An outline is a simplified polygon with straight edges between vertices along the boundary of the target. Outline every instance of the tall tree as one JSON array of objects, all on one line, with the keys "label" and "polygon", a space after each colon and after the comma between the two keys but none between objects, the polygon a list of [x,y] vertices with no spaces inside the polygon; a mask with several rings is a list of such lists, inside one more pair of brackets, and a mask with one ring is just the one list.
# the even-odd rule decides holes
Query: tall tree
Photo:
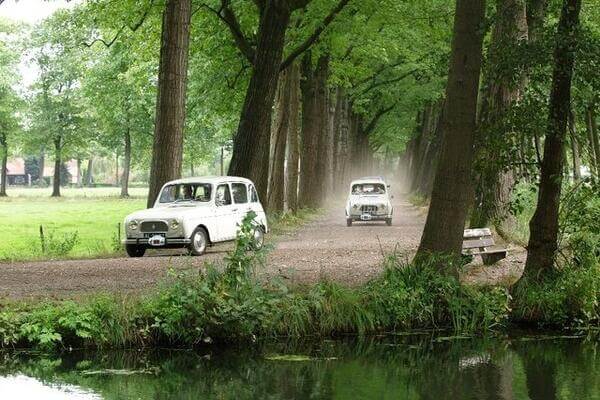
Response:
[{"label": "tall tree", "polygon": [[449,73],[448,78],[443,126],[444,138],[433,187],[430,207],[417,255],[421,257],[433,252],[438,252],[459,255],[461,251],[464,226],[468,208],[472,198],[471,176],[474,151],[473,147],[475,136],[477,99],[482,56],[483,26],[485,15],[485,0],[457,0],[456,5]]},{"label": "tall tree", "polygon": [[508,145],[517,141],[511,140],[510,128],[506,122],[508,113],[512,105],[520,99],[526,82],[521,68],[519,68],[520,58],[516,49],[527,41],[528,35],[525,0],[497,0],[495,24],[489,49],[488,62],[485,77],[486,85],[482,106],[479,131],[480,135],[480,147],[478,167],[479,172],[475,206],[471,225],[477,227],[486,226],[491,223],[506,230],[512,225],[512,217],[510,213],[510,197],[516,178],[514,169],[511,165],[516,161],[514,149]]},{"label": "tall tree", "polygon": [[40,72],[37,81],[33,84],[34,94],[30,109],[32,122],[27,139],[32,147],[49,149],[53,152],[54,160],[53,197],[59,197],[62,180],[65,174],[61,173],[64,161],[71,155],[88,145],[89,133],[84,111],[81,84],[84,69],[85,57],[80,41],[80,27],[73,23],[72,15],[69,11],[61,10],[37,26],[33,34],[34,52],[34,59]]},{"label": "tall tree", "polygon": [[150,182],[147,206],[151,207],[156,199],[163,184],[181,176],[183,145],[183,134],[185,122],[185,115],[186,93],[191,12],[191,0],[167,0],[163,14],[160,58],[153,151],[150,174]]},{"label": "tall tree", "polygon": [[286,182],[286,198],[288,209],[293,212],[296,212],[298,208],[298,187],[299,165],[299,122],[300,96],[299,92],[300,76],[300,69],[297,62],[289,66],[289,81],[290,89],[289,98],[290,104],[289,108],[290,120],[288,129],[287,144],[287,162],[286,169],[287,173]]},{"label": "tall tree", "polygon": [[291,119],[291,103],[292,77],[290,72],[287,68],[282,74],[279,84],[276,103],[276,122],[273,131],[272,139],[273,139],[270,175],[268,197],[268,207],[271,212],[282,212],[284,208],[284,177],[286,142]]},{"label": "tall tree", "polygon": [[544,147],[544,153],[541,170],[537,208],[530,222],[530,236],[527,248],[528,252],[524,275],[535,278],[542,272],[547,271],[553,267],[558,244],[559,214],[559,205],[565,158],[565,145],[568,121],[571,108],[571,84],[577,41],[577,35],[581,5],[581,0],[564,0],[555,40],[554,65],[549,107],[549,114]]},{"label": "tall tree", "polygon": [[[254,181],[260,197],[266,198],[268,182],[270,138],[273,105],[279,72],[286,68],[315,42],[323,31],[334,19],[337,14],[342,10],[349,0],[340,0],[325,17],[310,36],[296,47],[283,59],[286,32],[292,12],[306,6],[311,0],[255,0],[259,13],[259,20],[256,40],[249,40],[244,34],[234,11],[231,7],[231,0],[221,0],[221,7],[217,10],[210,8],[223,21],[227,24],[240,51],[252,66],[252,73],[244,101],[237,131],[234,137],[232,158],[229,167],[228,174],[246,177]],[[255,42],[256,46],[251,45]]]},{"label": "tall tree", "polygon": [[9,144],[16,142],[15,134],[18,129],[18,122],[17,113],[20,107],[20,100],[15,90],[15,78],[18,74],[17,71],[18,55],[21,51],[20,47],[10,39],[19,37],[19,27],[0,18],[0,33],[9,38],[8,40],[3,38],[0,42],[0,197],[7,197],[7,165],[9,153]]}]

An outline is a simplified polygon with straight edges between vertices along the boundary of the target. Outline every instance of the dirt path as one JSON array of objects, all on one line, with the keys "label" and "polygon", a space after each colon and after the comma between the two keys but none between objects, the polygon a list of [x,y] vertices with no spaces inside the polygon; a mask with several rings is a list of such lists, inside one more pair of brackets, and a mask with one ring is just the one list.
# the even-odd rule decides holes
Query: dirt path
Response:
[{"label": "dirt path", "polygon": [[[387,227],[383,222],[369,223],[356,223],[351,227],[346,227],[342,203],[332,204],[327,213],[290,234],[277,237],[269,254],[266,267],[259,273],[264,276],[280,276],[291,284],[313,283],[324,277],[346,284],[353,285],[366,281],[380,271],[383,254],[393,251],[403,257],[410,258],[417,248],[425,218],[423,210],[413,206],[403,199],[397,199],[395,206],[393,226]],[[168,269],[200,268],[206,262],[217,262],[222,260],[232,244],[222,244],[211,248],[207,254],[201,257],[189,257],[178,254],[166,255],[151,254],[140,259],[122,258],[13,263],[0,265],[0,298],[18,299],[31,298],[61,298],[74,297],[97,292],[116,292],[121,293],[142,291],[153,287],[166,278]],[[501,269],[493,270],[489,268],[473,269],[475,280],[502,280],[508,272]]]},{"label": "dirt path", "polygon": [[[352,228],[346,227],[343,212],[343,204],[333,204],[327,213],[293,233],[277,237],[262,274],[271,275],[279,274],[292,283],[310,283],[326,277],[350,284],[364,281],[378,272],[382,258],[382,249],[387,252],[394,250],[408,254],[416,248],[424,221],[423,213],[400,198],[395,205],[394,225],[390,227],[381,222],[369,224],[356,223]],[[169,267],[180,268],[199,267],[208,261],[221,261],[232,244],[222,244],[209,249],[208,253],[201,257],[191,257],[176,255],[167,256],[154,254],[138,259],[122,258],[36,262],[24,262],[0,265],[0,298],[50,297],[55,298],[70,297],[92,292],[104,291],[121,292],[137,291],[152,287],[165,278]]]}]

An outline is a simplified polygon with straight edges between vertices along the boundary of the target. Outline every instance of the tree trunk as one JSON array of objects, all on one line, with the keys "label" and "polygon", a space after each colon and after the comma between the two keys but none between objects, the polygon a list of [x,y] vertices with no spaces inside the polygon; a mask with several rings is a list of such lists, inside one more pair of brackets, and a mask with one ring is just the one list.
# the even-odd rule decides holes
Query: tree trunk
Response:
[{"label": "tree trunk", "polygon": [[81,188],[82,187],[82,183],[81,164],[81,159],[79,158],[77,158],[77,175],[76,179],[77,187]]},{"label": "tree trunk", "polygon": [[124,150],[123,169],[121,181],[121,197],[124,198],[129,197],[129,191],[128,193],[130,172],[131,160],[131,140],[130,129],[127,127],[124,134]]},{"label": "tree trunk", "polygon": [[308,51],[304,56],[302,62],[302,77],[300,85],[301,90],[302,102],[300,160],[300,185],[298,202],[301,208],[308,207],[315,208],[319,206],[318,173],[318,164],[317,160],[318,152],[318,136],[317,103],[316,98],[317,86],[315,72],[312,67],[311,55]]},{"label": "tree trunk", "polygon": [[528,38],[530,43],[536,43],[540,37],[543,33],[543,25],[546,15],[547,8],[548,4],[548,0],[526,0],[526,15],[528,31]]},{"label": "tree trunk", "polygon": [[457,0],[454,24],[454,31],[447,87],[443,126],[444,138],[433,187],[430,207],[417,255],[421,257],[433,252],[445,253],[459,256],[461,252],[464,226],[467,212],[472,200],[472,188],[471,183],[474,139],[475,138],[477,101],[482,54],[483,26],[485,15],[485,0]]},{"label": "tree trunk", "polygon": [[524,275],[536,278],[542,272],[552,269],[557,249],[559,207],[564,161],[564,142],[566,138],[566,130],[571,104],[571,83],[574,60],[574,53],[576,45],[576,30],[578,29],[581,0],[564,0],[557,32],[554,56],[554,67],[549,109],[549,118],[547,127],[536,211],[530,222],[530,237],[528,245],[528,253]]},{"label": "tree trunk", "polygon": [[91,187],[93,183],[93,158],[88,159],[88,164],[85,179],[85,183],[84,183],[86,187]]},{"label": "tree trunk", "polygon": [[54,139],[55,155],[54,169],[53,186],[53,191],[51,197],[60,197],[61,195],[60,191],[61,183],[61,176],[60,172],[62,163],[61,153],[62,149],[61,137]]},{"label": "tree trunk", "polygon": [[7,185],[7,171],[8,149],[8,144],[5,136],[3,134],[0,138],[0,154],[1,158],[0,163],[0,197],[6,197],[7,195],[6,189]]},{"label": "tree trunk", "polygon": [[571,108],[569,115],[569,122],[568,120],[570,138],[572,157],[573,179],[576,183],[581,180],[581,165],[580,148],[579,143],[577,137],[575,115]]},{"label": "tree trunk", "polygon": [[39,156],[39,180],[38,185],[41,187],[45,187],[44,173],[45,165],[45,157],[44,150],[42,150]]},{"label": "tree trunk", "polygon": [[590,105],[586,110],[586,123],[590,145],[590,156],[592,167],[592,172],[596,177],[600,176],[600,142],[597,129],[595,113],[594,112],[593,106]]},{"label": "tree trunk", "polygon": [[286,196],[288,209],[295,213],[298,208],[298,189],[299,167],[299,128],[298,123],[300,107],[299,89],[300,79],[300,70],[297,63],[293,63],[289,68],[290,92],[290,108],[289,113],[290,121],[287,136],[287,177]]},{"label": "tree trunk", "polygon": [[329,119],[329,90],[327,86],[327,82],[329,71],[329,56],[323,55],[318,59],[315,72],[316,86],[316,102],[315,109],[316,113],[315,118],[317,125],[317,166],[317,180],[312,183],[317,186],[318,191],[317,196],[318,205],[321,206],[324,202],[328,193],[330,155],[329,154],[330,150]]},{"label": "tree trunk", "polygon": [[269,2],[261,13],[255,59],[255,63],[243,106],[237,131],[233,143],[233,153],[229,168],[228,175],[240,176],[250,179],[254,182],[260,198],[266,199],[267,195],[272,108],[275,95],[285,40],[285,34],[290,16],[290,10],[287,2]]},{"label": "tree trunk", "polygon": [[273,152],[271,168],[271,174],[268,195],[268,207],[271,212],[282,212],[284,207],[284,190],[286,141],[290,124],[290,113],[291,99],[290,95],[291,87],[291,77],[289,69],[281,73],[277,97],[277,104],[276,121],[273,134]]},{"label": "tree trunk", "polygon": [[120,182],[119,175],[119,152],[115,153],[115,186],[119,186],[119,180]]},{"label": "tree trunk", "polygon": [[170,180],[176,179],[181,176],[183,145],[183,133],[185,122],[185,106],[191,10],[191,0],[167,0],[163,14],[158,86],[152,162],[150,174],[150,185],[147,206],[152,207],[163,184]]},{"label": "tree trunk", "polygon": [[507,53],[528,39],[528,31],[525,4],[523,0],[496,0],[497,13],[489,51],[488,68],[486,75],[487,85],[482,103],[480,126],[481,133],[478,168],[480,172],[476,192],[476,202],[471,223],[472,227],[484,227],[492,224],[506,232],[514,226],[514,218],[510,212],[511,192],[516,181],[515,172],[508,164],[518,162],[516,155],[510,153],[511,149],[505,148],[509,132],[504,122],[512,105],[521,98],[526,81],[524,74],[517,69],[507,68],[502,62]]}]

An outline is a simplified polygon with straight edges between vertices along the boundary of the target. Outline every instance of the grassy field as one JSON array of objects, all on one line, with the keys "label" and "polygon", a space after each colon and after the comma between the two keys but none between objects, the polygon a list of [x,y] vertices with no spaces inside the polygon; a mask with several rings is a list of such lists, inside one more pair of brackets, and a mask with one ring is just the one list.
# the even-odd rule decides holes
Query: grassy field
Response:
[{"label": "grassy field", "polygon": [[[104,257],[124,254],[117,236],[118,229],[117,224],[122,223],[125,216],[134,211],[145,208],[147,188],[136,188],[130,189],[131,198],[125,199],[119,198],[120,188],[66,188],[62,190],[63,198],[50,198],[51,189],[42,188],[9,188],[9,197],[0,199],[0,231],[2,235],[0,242],[0,262],[55,259]],[[293,231],[319,214],[319,210],[299,210],[297,215],[285,214],[268,217],[273,237]],[[45,251],[43,251],[40,235],[40,225],[43,226],[45,238]]]},{"label": "grassy field", "polygon": [[[50,198],[51,189],[27,188],[9,188],[9,197],[0,199],[0,231],[2,235],[0,242],[0,261],[9,261],[53,258],[106,256],[115,253],[117,240],[117,224],[122,222],[125,216],[131,212],[145,207],[146,188],[135,188],[130,191],[132,197],[128,199],[119,199],[119,188],[70,188],[62,190],[63,198]],[[47,251],[43,254],[39,231],[42,224],[46,237]],[[76,239],[72,250],[62,254],[72,240],[76,234]]]}]

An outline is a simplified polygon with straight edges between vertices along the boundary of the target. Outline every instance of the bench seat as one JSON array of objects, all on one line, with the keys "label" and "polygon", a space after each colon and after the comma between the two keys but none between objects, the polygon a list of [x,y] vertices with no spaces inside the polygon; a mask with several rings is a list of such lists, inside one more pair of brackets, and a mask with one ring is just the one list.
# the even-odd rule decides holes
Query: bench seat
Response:
[{"label": "bench seat", "polygon": [[498,247],[493,239],[491,231],[489,228],[477,228],[473,229],[464,229],[462,251],[465,256],[473,256],[480,255],[485,265],[489,265],[507,257],[507,249]]}]

